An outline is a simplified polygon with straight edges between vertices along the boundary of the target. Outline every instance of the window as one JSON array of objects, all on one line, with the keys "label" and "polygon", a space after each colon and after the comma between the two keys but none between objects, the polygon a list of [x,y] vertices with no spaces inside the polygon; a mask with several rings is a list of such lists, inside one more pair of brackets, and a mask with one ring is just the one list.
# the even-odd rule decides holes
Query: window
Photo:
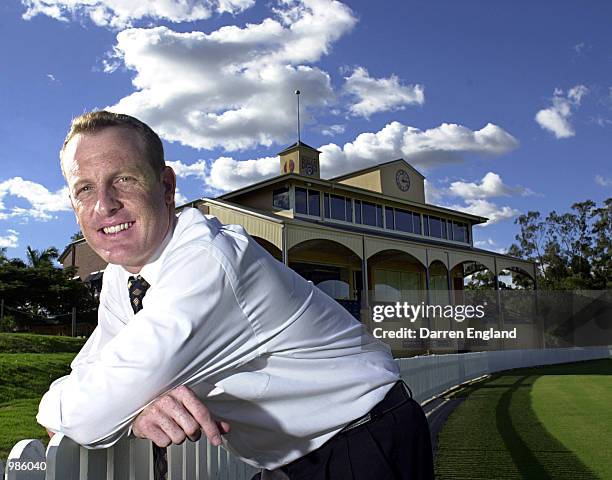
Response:
[{"label": "window", "polygon": [[331,203],[331,219],[341,220],[346,221],[346,201],[345,197],[340,196],[336,195],[330,195]]},{"label": "window", "polygon": [[308,214],[307,190],[303,188],[297,188],[296,186],[295,193],[295,209],[296,213],[304,214]]},{"label": "window", "polygon": [[442,238],[441,220],[439,218],[435,217],[429,217],[429,227],[430,231],[429,232],[430,236],[438,238]]},{"label": "window", "polygon": [[395,209],[395,227],[396,229],[404,232],[420,234],[421,232],[421,223],[420,214],[401,209]]},{"label": "window", "polygon": [[315,190],[310,190],[309,188],[308,193],[308,214],[315,216],[320,216],[320,192]]},{"label": "window", "polygon": [[460,242],[467,243],[469,242],[468,235],[468,229],[466,224],[461,222],[457,222],[453,221],[452,224],[453,228],[452,230],[453,236],[453,240]]},{"label": "window", "polygon": [[319,202],[320,194],[318,191],[314,190],[296,187],[295,191],[296,213],[311,215],[316,216],[320,216],[320,206]]},{"label": "window", "polygon": [[421,223],[421,215],[416,213],[413,213],[413,221],[414,233],[421,235],[422,234]]},{"label": "window", "polygon": [[362,216],[363,224],[367,225],[376,226],[376,205],[368,202],[363,201],[362,204]]},{"label": "window", "polygon": [[273,193],[273,206],[277,208],[288,210],[289,208],[289,190],[287,186],[283,188],[274,190]]},{"label": "window", "polygon": [[434,216],[424,215],[424,223],[425,235],[437,238],[446,239],[448,238],[447,231],[447,221],[442,218]]},{"label": "window", "polygon": [[324,196],[324,216],[327,218],[351,222],[352,220],[352,209],[351,200],[345,197],[337,195],[325,193]]},{"label": "window", "polygon": [[394,213],[394,209],[390,207],[385,207],[385,225],[387,229],[395,229]]},{"label": "window", "polygon": [[[355,222],[360,224],[373,226],[383,228],[383,209],[382,205],[379,205],[365,201],[355,200]],[[393,211],[390,207],[389,210]]]},{"label": "window", "polygon": [[400,209],[395,209],[395,219],[396,229],[405,232],[414,233],[413,224],[413,217],[411,212]]}]

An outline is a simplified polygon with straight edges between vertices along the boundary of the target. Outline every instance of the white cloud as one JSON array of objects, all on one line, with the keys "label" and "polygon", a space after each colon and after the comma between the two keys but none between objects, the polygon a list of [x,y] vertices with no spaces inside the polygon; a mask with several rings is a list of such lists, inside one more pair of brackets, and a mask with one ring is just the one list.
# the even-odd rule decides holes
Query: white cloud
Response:
[{"label": "white cloud", "polygon": [[[444,124],[434,129],[423,131],[394,122],[375,133],[362,133],[353,142],[347,143],[342,147],[332,143],[319,147],[321,172],[322,178],[328,178],[348,172],[398,158],[403,158],[417,167],[432,167],[441,163],[462,161],[464,155],[474,153],[484,155],[500,155],[518,147],[518,141],[508,133],[499,127],[489,124],[479,131],[473,131],[458,125]],[[226,156],[211,160],[202,160],[190,165],[177,161],[168,161],[168,165],[172,166],[179,178],[194,177],[202,179],[207,187],[219,192],[233,190],[280,174],[280,161],[278,156],[244,160],[238,160]],[[430,184],[426,184],[428,202],[436,202],[441,196],[440,191]]]},{"label": "white cloud", "polygon": [[208,165],[204,160],[200,160],[193,164],[186,164],[180,161],[165,161],[166,165],[172,167],[175,173],[178,178],[185,178],[191,176],[202,178],[206,178],[208,171]]},{"label": "white cloud", "polygon": [[[0,182],[0,219],[4,219],[16,217],[27,217],[45,221],[53,218],[52,213],[71,210],[69,199],[68,187],[64,187],[54,192],[50,192],[47,188],[40,184],[23,179],[19,176]],[[30,208],[26,208],[15,206],[8,208],[5,206],[3,200],[8,196],[12,196],[25,200],[30,204]]]},{"label": "white cloud", "polygon": [[466,199],[466,205],[462,205],[458,204],[449,206],[449,208],[488,218],[489,222],[477,226],[487,226],[506,220],[513,218],[520,214],[521,212],[509,206],[499,206],[485,199],[481,198],[482,199]]},{"label": "white cloud", "polygon": [[566,138],[574,136],[575,132],[570,121],[571,117],[576,109],[580,106],[582,99],[588,92],[587,86],[582,85],[576,85],[565,93],[559,89],[555,90],[552,101],[553,106],[538,111],[535,117],[536,122],[544,129],[550,131],[558,138]]},{"label": "white cloud", "polygon": [[344,133],[346,128],[345,125],[338,124],[334,124],[334,125],[327,126],[322,128],[321,133],[326,136],[332,136],[338,135]]},{"label": "white cloud", "polygon": [[183,205],[189,201],[179,190],[178,186],[175,191],[175,206],[179,206]]},{"label": "white cloud", "polygon": [[484,249],[502,254],[506,253],[506,249],[501,247],[493,240],[490,237],[484,240],[474,240],[474,246],[478,248]]},{"label": "white cloud", "polygon": [[254,5],[254,0],[106,0],[21,0],[26,9],[23,18],[28,20],[40,14],[59,20],[65,21],[77,17],[88,17],[95,25],[114,28],[124,28],[131,25],[135,21],[143,19],[168,20],[174,22],[180,22],[200,20],[208,18],[214,13],[225,13],[236,14]]},{"label": "white cloud", "polygon": [[[440,205],[451,209],[458,210],[489,218],[488,222],[478,226],[487,226],[505,220],[513,218],[518,215],[519,211],[509,206],[500,206],[488,200],[492,197],[509,196],[525,196],[535,194],[530,189],[520,186],[509,186],[504,183],[500,175],[493,172],[487,172],[479,182],[471,182],[457,181],[451,182],[448,188],[438,188],[426,182],[426,196],[432,188],[434,200],[427,197],[428,201],[434,201]],[[464,203],[449,205],[442,203],[445,197],[460,197]]]},{"label": "white cloud", "polygon": [[595,181],[598,185],[606,187],[612,186],[612,180],[611,178],[607,178],[599,174],[595,176]]},{"label": "white cloud", "polygon": [[227,157],[221,157],[212,162],[208,181],[209,185],[218,190],[233,190],[252,183],[280,174],[280,161],[278,157],[267,157],[256,159],[242,161],[238,161]]},{"label": "white cloud", "polygon": [[[164,27],[126,30],[118,33],[114,59],[136,73],[132,83],[137,90],[110,108],[115,111],[131,114],[148,123],[163,137],[195,148],[236,150],[287,141],[294,136],[296,108],[294,90],[301,89],[304,120],[308,122],[310,109],[332,105],[334,95],[329,75],[320,69],[306,64],[317,61],[329,52],[334,42],[353,27],[356,20],[348,6],[334,0],[286,0],[273,10],[273,16],[257,24],[247,24],[243,27],[225,26],[208,34],[201,32],[179,33]],[[112,71],[114,62],[107,60],[107,67]]]},{"label": "white cloud", "polygon": [[514,137],[500,127],[489,123],[480,130],[474,131],[461,125],[444,123],[437,127],[425,131],[394,121],[375,133],[361,133],[353,142],[347,143],[342,147],[332,143],[320,147],[322,176],[327,177],[335,176],[386,161],[402,158],[417,167],[430,167],[445,163],[461,162],[467,154],[476,154],[486,156],[492,156],[504,154],[518,147],[519,143]]},{"label": "white cloud", "polygon": [[17,231],[10,229],[7,230],[7,235],[3,236],[0,236],[0,248],[14,248],[18,247],[18,240],[19,234]]},{"label": "white cloud", "polygon": [[246,160],[238,160],[228,157],[220,157],[210,161],[199,160],[193,164],[185,164],[180,161],[167,161],[166,163],[173,168],[178,178],[196,177],[204,181],[205,190],[215,193],[220,193],[237,189],[280,174],[280,157],[268,157]]},{"label": "white cloud", "polygon": [[426,203],[433,204],[437,204],[441,201],[444,196],[445,192],[441,189],[434,185],[435,184],[427,179],[424,180],[425,199]]},{"label": "white cloud", "polygon": [[402,85],[396,74],[388,78],[372,78],[364,67],[356,67],[350,76],[345,77],[344,91],[348,94],[357,98],[358,102],[350,106],[349,110],[352,115],[366,117],[378,112],[402,109],[407,105],[415,104],[422,105],[425,100],[423,85]]},{"label": "white cloud", "polygon": [[450,184],[450,192],[465,199],[482,198],[505,196],[509,196],[517,194],[524,196],[532,194],[531,190],[521,186],[510,187],[504,183],[499,175],[489,171],[482,179],[479,184],[472,182],[455,181]]}]

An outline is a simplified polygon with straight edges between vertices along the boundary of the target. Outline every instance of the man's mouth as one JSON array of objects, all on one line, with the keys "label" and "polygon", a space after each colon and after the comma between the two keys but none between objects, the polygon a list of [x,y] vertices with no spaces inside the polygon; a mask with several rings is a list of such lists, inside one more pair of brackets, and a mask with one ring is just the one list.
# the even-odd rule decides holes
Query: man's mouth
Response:
[{"label": "man's mouth", "polygon": [[127,229],[131,228],[131,226],[136,222],[127,222],[125,223],[119,224],[111,226],[101,228],[100,231],[107,235],[115,234]]}]

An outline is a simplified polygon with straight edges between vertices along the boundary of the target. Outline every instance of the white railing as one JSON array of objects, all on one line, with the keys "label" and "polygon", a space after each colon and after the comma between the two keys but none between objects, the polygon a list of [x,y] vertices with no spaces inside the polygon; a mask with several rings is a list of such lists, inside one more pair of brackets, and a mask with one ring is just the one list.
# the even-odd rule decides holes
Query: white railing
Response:
[{"label": "white railing", "polygon": [[[39,440],[23,440],[17,443],[10,452],[5,469],[5,480],[153,480],[151,441],[125,437],[112,448],[96,450],[85,449],[61,434],[56,434],[50,441],[46,451]],[[426,356],[398,359],[402,376],[409,385],[416,400],[423,402],[453,387],[487,374],[509,369],[612,357],[612,346],[601,347],[571,348],[536,350],[514,350]],[[242,462],[222,448],[213,447],[204,438],[197,442],[187,441],[181,445],[174,445],[168,448],[168,480],[249,480],[258,470]]]}]

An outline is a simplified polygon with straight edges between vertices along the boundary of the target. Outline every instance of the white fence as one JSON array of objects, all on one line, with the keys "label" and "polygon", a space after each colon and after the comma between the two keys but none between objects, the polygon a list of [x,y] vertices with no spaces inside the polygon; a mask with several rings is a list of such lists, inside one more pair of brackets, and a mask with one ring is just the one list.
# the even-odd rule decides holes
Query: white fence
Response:
[{"label": "white fence", "polygon": [[[23,440],[17,443],[10,452],[5,469],[5,480],[153,480],[151,443],[147,440],[124,438],[110,449],[92,450],[85,449],[61,434],[57,434],[50,441],[46,451],[39,440]],[[509,369],[612,357],[612,346],[606,347],[572,348],[537,350],[518,350],[426,356],[398,359],[402,376],[409,385],[415,398],[421,403],[453,387],[487,374]],[[229,454],[225,449],[214,447],[203,439],[195,443],[187,440],[184,444],[168,447],[168,480],[248,480],[258,471]]]}]

